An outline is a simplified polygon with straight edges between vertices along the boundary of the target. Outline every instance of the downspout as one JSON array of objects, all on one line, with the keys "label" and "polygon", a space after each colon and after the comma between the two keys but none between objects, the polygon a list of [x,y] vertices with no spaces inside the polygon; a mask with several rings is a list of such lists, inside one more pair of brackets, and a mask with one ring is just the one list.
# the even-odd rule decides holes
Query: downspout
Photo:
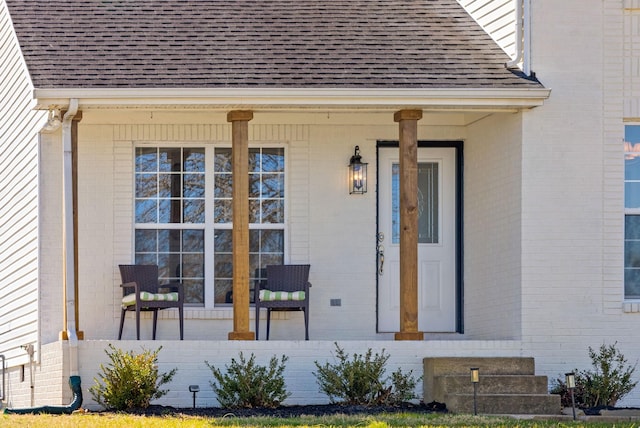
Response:
[{"label": "downspout", "polygon": [[69,344],[70,370],[70,375],[75,376],[79,375],[78,352],[78,338],[76,333],[77,329],[75,317],[75,269],[74,250],[75,246],[74,231],[72,158],[72,122],[78,111],[78,99],[70,99],[69,108],[64,115],[62,123],[63,161],[63,266],[66,318],[65,327]]},{"label": "downspout", "polygon": [[67,406],[46,406],[17,409],[5,409],[4,413],[29,414],[47,413],[52,414],[67,414],[79,409],[83,402],[78,360],[78,338],[76,332],[75,307],[75,287],[74,250],[75,246],[73,220],[73,185],[72,162],[72,122],[78,111],[78,99],[70,99],[69,108],[65,114],[62,121],[63,165],[63,289],[65,301],[65,309],[63,313],[66,337],[69,344],[69,356],[70,372],[69,385],[73,393],[73,401]]},{"label": "downspout", "polygon": [[528,25],[524,26],[525,16],[525,10],[526,8],[528,13],[528,7],[524,4],[528,4],[528,0],[514,0],[515,4],[515,52],[516,54],[515,58],[505,64],[508,69],[513,69],[520,68],[522,63],[522,69],[528,76],[528,74],[525,70],[528,66],[525,60],[527,56],[524,52],[524,46],[528,45],[528,41],[525,41],[525,31],[528,31]]},{"label": "downspout", "polygon": [[35,393],[34,372],[33,368],[34,358],[34,348],[33,344],[28,344],[21,346],[29,356],[29,373],[30,395],[30,405],[33,406],[35,401]]},{"label": "downspout", "polygon": [[523,71],[527,76],[531,76],[532,72],[531,71],[531,21],[530,0],[524,0],[523,21],[524,28],[523,29]]}]

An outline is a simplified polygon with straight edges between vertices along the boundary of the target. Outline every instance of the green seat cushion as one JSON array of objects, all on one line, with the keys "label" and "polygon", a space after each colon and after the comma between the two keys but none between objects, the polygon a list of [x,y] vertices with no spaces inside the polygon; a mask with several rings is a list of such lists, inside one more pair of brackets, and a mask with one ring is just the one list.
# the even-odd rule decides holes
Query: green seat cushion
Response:
[{"label": "green seat cushion", "polygon": [[260,301],[304,301],[306,296],[304,291],[289,292],[283,291],[260,290],[259,295]]},{"label": "green seat cushion", "polygon": [[[144,291],[140,292],[140,301],[179,301],[179,296],[178,292],[160,293],[152,293]],[[122,302],[122,307],[127,307],[136,304],[136,296],[134,292],[123,297]]]},{"label": "green seat cushion", "polygon": [[168,292],[164,293],[160,293],[154,294],[154,300],[157,301],[166,301],[177,302],[179,299],[179,293],[177,292]]}]

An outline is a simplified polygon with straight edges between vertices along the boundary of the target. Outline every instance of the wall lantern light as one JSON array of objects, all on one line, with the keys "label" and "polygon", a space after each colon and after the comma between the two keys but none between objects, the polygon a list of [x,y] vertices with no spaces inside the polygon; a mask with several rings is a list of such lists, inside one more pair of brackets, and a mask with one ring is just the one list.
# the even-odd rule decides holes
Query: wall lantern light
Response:
[{"label": "wall lantern light", "polygon": [[575,400],[574,395],[574,390],[576,386],[575,381],[575,372],[565,373],[565,382],[567,389],[569,389],[571,397],[572,402],[572,406],[573,420],[576,420]]},{"label": "wall lantern light", "polygon": [[349,165],[349,194],[363,194],[367,192],[367,163],[363,163],[361,155],[359,153],[360,151],[359,146],[355,146],[354,155],[351,157]]},{"label": "wall lantern light", "polygon": [[471,377],[471,381],[473,385],[473,393],[474,391],[473,400],[473,405],[474,415],[477,415],[477,388],[479,381],[479,368],[475,367],[471,368],[470,367]]}]

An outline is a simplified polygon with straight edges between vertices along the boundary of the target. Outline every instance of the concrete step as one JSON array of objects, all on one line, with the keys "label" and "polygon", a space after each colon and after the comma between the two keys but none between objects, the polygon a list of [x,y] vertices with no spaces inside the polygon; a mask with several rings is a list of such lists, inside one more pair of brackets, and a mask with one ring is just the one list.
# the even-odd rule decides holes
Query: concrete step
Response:
[{"label": "concrete step", "polygon": [[[477,388],[478,394],[548,394],[548,381],[546,376],[526,375],[481,375]],[[439,401],[447,392],[452,392],[466,394],[473,394],[473,385],[470,380],[470,376],[462,375],[454,375],[452,376],[439,376],[434,378],[433,387],[433,396],[435,401]]]},{"label": "concrete step", "polygon": [[[476,403],[478,414],[498,414],[529,415],[533,414],[538,415],[557,415],[561,413],[560,395],[547,394],[478,394]],[[453,393],[444,395],[444,400],[448,410],[454,413],[473,413],[474,409],[474,398],[473,394],[457,394]]]},{"label": "concrete step", "polygon": [[423,395],[425,404],[434,401],[442,402],[442,395],[435,396],[436,387],[433,381],[438,377],[455,375],[466,376],[470,384],[470,368],[475,367],[479,368],[479,374],[481,379],[491,375],[535,375],[535,367],[534,358],[524,357],[434,357],[423,358]]},{"label": "concrete step", "polygon": [[517,374],[530,375],[535,374],[535,368],[534,359],[530,357],[436,357],[432,358],[424,358],[423,363],[426,376],[456,375],[470,375],[470,368],[475,367],[479,368],[480,376],[487,375],[513,375]]},{"label": "concrete step", "polygon": [[535,376],[534,358],[506,357],[438,357],[436,358],[425,358],[423,362],[424,369],[423,382],[425,404],[434,401],[444,403],[452,413],[472,413],[474,409],[474,386],[471,380],[471,367],[479,367],[479,381],[476,385],[476,404],[478,413],[495,414],[557,415],[561,413],[560,395],[548,395],[547,376]]}]

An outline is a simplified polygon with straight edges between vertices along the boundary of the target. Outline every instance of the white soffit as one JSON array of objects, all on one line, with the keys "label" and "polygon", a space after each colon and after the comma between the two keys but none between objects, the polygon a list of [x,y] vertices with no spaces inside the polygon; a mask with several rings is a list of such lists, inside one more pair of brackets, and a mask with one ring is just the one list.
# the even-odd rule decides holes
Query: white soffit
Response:
[{"label": "white soffit", "polygon": [[387,110],[409,108],[417,108],[427,110],[455,110],[459,111],[476,110],[495,111],[527,109],[542,105],[549,96],[550,90],[545,88],[525,89],[334,89],[197,89],[79,89],[35,89],[34,94],[38,109],[47,109],[52,107],[65,108],[72,97],[78,99],[82,109],[97,108],[143,108],[148,107],[173,109],[177,108],[279,110],[294,109],[346,109]]}]

